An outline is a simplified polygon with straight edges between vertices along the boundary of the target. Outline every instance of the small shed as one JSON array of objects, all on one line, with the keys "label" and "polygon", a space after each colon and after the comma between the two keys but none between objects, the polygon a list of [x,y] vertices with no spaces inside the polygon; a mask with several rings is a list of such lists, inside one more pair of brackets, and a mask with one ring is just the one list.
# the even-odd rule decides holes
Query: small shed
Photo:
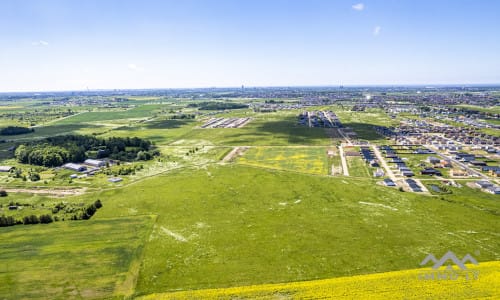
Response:
[{"label": "small shed", "polygon": [[14,169],[15,169],[15,167],[9,166],[0,166],[0,172],[9,172]]}]

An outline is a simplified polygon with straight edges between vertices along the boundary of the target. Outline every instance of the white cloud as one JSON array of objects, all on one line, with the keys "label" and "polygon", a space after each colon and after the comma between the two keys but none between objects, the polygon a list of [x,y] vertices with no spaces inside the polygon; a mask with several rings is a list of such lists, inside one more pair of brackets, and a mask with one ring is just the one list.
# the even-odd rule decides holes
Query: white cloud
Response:
[{"label": "white cloud", "polygon": [[352,5],[352,9],[357,10],[355,11],[360,11],[364,10],[365,7],[363,3],[357,3],[359,4]]},{"label": "white cloud", "polygon": [[145,70],[141,67],[133,63],[131,63],[127,65],[127,68],[132,71],[141,72]]},{"label": "white cloud", "polygon": [[374,36],[378,36],[379,35],[381,30],[381,26],[375,26],[373,30],[373,34]]},{"label": "white cloud", "polygon": [[39,41],[32,42],[31,44],[34,46],[48,46],[49,44],[48,42],[43,40],[39,40]]}]

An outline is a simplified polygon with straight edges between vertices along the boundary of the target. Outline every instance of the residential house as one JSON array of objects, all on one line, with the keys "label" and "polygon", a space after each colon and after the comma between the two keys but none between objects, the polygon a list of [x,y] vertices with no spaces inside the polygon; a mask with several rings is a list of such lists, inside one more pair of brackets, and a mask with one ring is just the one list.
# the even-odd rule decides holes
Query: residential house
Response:
[{"label": "residential house", "polygon": [[490,186],[485,189],[487,193],[488,192],[492,194],[500,194],[500,187],[495,185],[491,185],[493,186]]},{"label": "residential house", "polygon": [[433,168],[426,168],[420,172],[422,173],[420,174],[425,175],[429,175],[433,176],[434,175],[438,176],[442,176],[442,173],[440,171]]},{"label": "residential house", "polygon": [[494,185],[490,182],[485,180],[480,180],[475,182],[476,186],[478,186],[480,188],[485,189],[491,186],[492,186]]},{"label": "residential house", "polygon": [[396,186],[396,185],[393,180],[392,180],[389,178],[385,178],[384,180],[384,184],[387,186]]}]

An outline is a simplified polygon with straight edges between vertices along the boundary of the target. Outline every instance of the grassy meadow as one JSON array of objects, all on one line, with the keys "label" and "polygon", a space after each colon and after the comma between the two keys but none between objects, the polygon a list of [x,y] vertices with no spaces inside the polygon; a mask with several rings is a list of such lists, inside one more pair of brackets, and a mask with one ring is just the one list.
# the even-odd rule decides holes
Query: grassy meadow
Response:
[{"label": "grassy meadow", "polygon": [[456,280],[422,280],[419,276],[428,273],[430,269],[415,269],[382,273],[326,279],[310,281],[294,282],[279,284],[268,284],[218,289],[214,289],[153,294],[139,298],[140,300],[193,299],[298,299],[378,299],[408,299],[439,298],[468,299],[475,298],[494,299],[500,297],[500,290],[497,285],[498,281],[500,262],[486,262],[479,266],[467,265],[471,269],[479,274],[476,280],[468,280],[462,275]]},{"label": "grassy meadow", "polygon": [[[116,299],[142,297],[202,298],[206,295],[225,298],[274,298],[313,297],[317,288],[323,294],[344,284],[350,288],[356,286],[358,275],[415,269],[428,253],[442,254],[449,250],[461,255],[469,252],[481,263],[500,259],[499,223],[500,205],[497,195],[486,194],[463,184],[461,188],[450,187],[448,194],[420,195],[378,185],[372,177],[372,171],[360,157],[347,157],[350,177],[340,175],[330,176],[332,163],[338,170],[341,164],[336,146],[341,139],[324,128],[309,128],[297,124],[298,109],[256,114],[250,108],[231,111],[196,111],[185,104],[196,101],[137,96],[126,101],[133,108],[73,107],[80,114],[57,120],[42,114],[47,119],[33,133],[5,137],[0,146],[0,164],[40,173],[41,181],[32,182],[0,172],[0,189],[26,188],[0,198],[0,214],[19,218],[31,214],[50,213],[54,205],[63,201],[77,207],[100,199],[103,205],[89,221],[60,221],[45,225],[20,225],[0,228],[0,299],[24,298],[43,299]],[[101,137],[139,137],[153,141],[161,155],[150,161],[138,161],[110,167],[109,172],[120,168],[142,166],[118,183],[108,183],[109,176],[103,173],[69,180],[72,171],[19,164],[8,149],[18,143],[69,133],[89,134]],[[398,122],[379,109],[353,113],[350,108],[333,105],[323,109],[335,111],[344,125],[353,128],[359,138],[382,144],[385,138],[374,134],[373,125],[389,126]],[[201,125],[211,117],[251,117],[252,121],[242,128],[201,129]],[[407,283],[395,273],[374,283],[377,276],[360,279],[362,293],[373,283],[375,290],[382,292],[388,282]],[[22,114],[38,109],[34,102],[21,102],[9,109],[0,105],[0,115],[12,111]],[[58,189],[82,191],[73,195],[36,194],[39,190],[54,191]],[[220,162],[236,146],[247,150],[229,162]],[[195,119],[173,119],[172,109],[180,113],[199,113]],[[171,292],[221,288],[215,292],[192,292],[168,294]],[[260,288],[243,288],[238,295],[230,288],[266,284]],[[25,204],[20,210],[8,210],[10,202]],[[338,277],[327,283],[296,283]],[[410,166],[419,162],[414,157],[408,156]],[[451,283],[444,291],[454,289]]]},{"label": "grassy meadow", "polygon": [[497,220],[500,207],[493,197],[483,199],[483,205],[467,206],[460,202],[450,201],[451,195],[436,197],[405,193],[372,184],[371,180],[308,175],[241,166],[228,165],[189,170],[180,170],[151,178],[123,188],[104,191],[93,196],[103,199],[104,206],[95,218],[113,218],[156,213],[158,218],[145,250],[135,295],[182,289],[211,288],[317,279],[415,268],[427,253],[440,253],[452,249],[458,253],[478,252],[477,261],[499,260],[497,234],[499,227]]},{"label": "grassy meadow", "polygon": [[327,154],[327,147],[251,147],[237,161],[237,163],[246,165],[285,170],[296,172],[316,174],[325,175],[329,174],[330,170]]},{"label": "grassy meadow", "polygon": [[137,276],[143,248],[155,219],[149,215],[115,219],[98,219],[87,221],[61,222],[45,225],[28,225],[0,228],[0,264],[3,268],[0,272],[0,298],[5,299],[86,299],[121,298],[132,294]]}]

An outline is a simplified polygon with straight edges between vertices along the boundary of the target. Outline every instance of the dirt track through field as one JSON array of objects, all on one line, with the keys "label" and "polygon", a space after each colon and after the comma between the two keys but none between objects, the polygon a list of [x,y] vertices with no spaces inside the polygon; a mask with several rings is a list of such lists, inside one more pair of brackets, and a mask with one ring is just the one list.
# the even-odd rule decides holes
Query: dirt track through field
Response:
[{"label": "dirt track through field", "polygon": [[239,155],[244,154],[242,153],[248,149],[248,147],[236,147],[228,153],[222,160],[221,163],[225,163],[229,162],[234,158]]},{"label": "dirt track through field", "polygon": [[23,193],[40,194],[56,196],[71,196],[80,195],[84,193],[86,189],[80,188],[82,189],[44,189],[46,188],[40,189],[34,188],[30,189],[24,188],[5,188],[7,189],[0,188],[4,190],[8,193]]}]

